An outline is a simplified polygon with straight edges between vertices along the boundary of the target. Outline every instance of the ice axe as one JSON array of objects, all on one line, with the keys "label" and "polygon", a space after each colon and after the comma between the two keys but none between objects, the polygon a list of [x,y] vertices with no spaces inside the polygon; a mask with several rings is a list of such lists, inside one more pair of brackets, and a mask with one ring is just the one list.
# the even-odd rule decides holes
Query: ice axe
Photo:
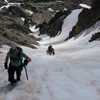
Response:
[{"label": "ice axe", "polygon": [[28,75],[26,67],[26,65],[24,65],[24,67],[26,75],[27,81],[28,79]]}]

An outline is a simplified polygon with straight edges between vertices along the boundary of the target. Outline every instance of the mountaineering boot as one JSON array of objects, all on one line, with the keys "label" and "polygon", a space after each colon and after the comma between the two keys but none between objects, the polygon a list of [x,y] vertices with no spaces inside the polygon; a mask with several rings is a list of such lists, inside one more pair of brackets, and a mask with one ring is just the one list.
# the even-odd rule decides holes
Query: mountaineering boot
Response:
[{"label": "mountaineering boot", "polygon": [[9,81],[12,85],[17,83],[17,80],[13,79],[15,80],[11,80],[11,82],[9,79]]}]

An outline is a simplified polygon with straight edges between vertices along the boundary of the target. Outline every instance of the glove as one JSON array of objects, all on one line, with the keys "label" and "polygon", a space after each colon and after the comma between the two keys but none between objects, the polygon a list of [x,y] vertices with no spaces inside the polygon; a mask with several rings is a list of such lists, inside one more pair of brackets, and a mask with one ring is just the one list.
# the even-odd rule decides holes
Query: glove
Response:
[{"label": "glove", "polygon": [[8,66],[6,61],[4,64],[5,69],[8,69]]},{"label": "glove", "polygon": [[25,58],[24,63],[24,65],[28,65],[28,62]]}]

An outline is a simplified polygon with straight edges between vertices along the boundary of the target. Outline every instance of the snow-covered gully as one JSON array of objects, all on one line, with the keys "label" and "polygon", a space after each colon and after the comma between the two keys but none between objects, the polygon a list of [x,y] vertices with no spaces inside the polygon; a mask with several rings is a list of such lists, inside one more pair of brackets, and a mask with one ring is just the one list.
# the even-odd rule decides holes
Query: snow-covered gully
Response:
[{"label": "snow-covered gully", "polygon": [[[9,88],[7,78],[7,73],[3,66],[4,60],[5,57],[9,47],[7,46],[3,46],[0,50],[0,58],[0,100],[100,100],[100,49],[100,43],[99,41],[95,41],[91,43],[87,43],[92,34],[99,31],[100,26],[100,22],[97,22],[94,26],[86,30],[84,30],[82,35],[75,39],[73,38],[65,42],[61,42],[65,38],[61,38],[59,37],[64,35],[65,37],[65,33],[67,25],[63,26],[64,31],[60,34],[58,39],[58,37],[56,37],[52,39],[45,37],[41,36],[43,40],[39,42],[41,46],[37,46],[38,49],[33,49],[26,47],[22,46],[23,50],[32,58],[32,60],[27,67],[29,78],[29,80],[26,80],[24,69],[21,77],[22,81],[19,85],[14,88]],[[56,43],[52,46],[55,48],[56,55],[52,56],[46,54],[47,46],[52,43]],[[79,9],[79,13],[77,9],[77,13],[75,24],[76,22],[80,11]],[[65,22],[66,21],[70,20],[66,18]],[[60,43],[59,38],[62,39]],[[68,29],[71,30],[72,26]],[[71,13],[75,13],[75,11],[74,11]]]}]

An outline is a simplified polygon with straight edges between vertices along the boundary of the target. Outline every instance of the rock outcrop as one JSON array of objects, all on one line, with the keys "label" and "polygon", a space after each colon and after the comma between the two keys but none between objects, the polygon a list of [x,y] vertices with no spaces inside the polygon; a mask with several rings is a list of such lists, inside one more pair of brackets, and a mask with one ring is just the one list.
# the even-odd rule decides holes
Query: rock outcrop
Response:
[{"label": "rock outcrop", "polygon": [[93,34],[90,40],[88,41],[91,42],[95,40],[100,40],[100,32]]},{"label": "rock outcrop", "polygon": [[81,3],[89,5],[91,5],[91,0],[62,0],[64,3],[64,5],[66,8],[73,9],[79,8],[79,4]]},{"label": "rock outcrop", "polygon": [[72,12],[69,10],[65,11],[61,11],[55,14],[57,15],[53,16],[55,17],[53,18],[49,21],[49,23],[44,22],[44,23],[39,25],[40,29],[40,34],[46,34],[50,36],[50,37],[54,37],[59,34],[60,34],[60,33],[62,30],[62,26],[64,18],[70,14]]},{"label": "rock outcrop", "polygon": [[[28,46],[34,48],[35,48],[34,44],[37,45],[38,45],[37,40],[34,36],[30,36],[29,33],[31,33],[30,29],[25,24],[24,26],[24,21],[22,21],[20,17],[14,16],[13,17],[13,13],[12,15],[10,11],[10,14],[7,10],[5,11],[1,11],[0,14],[0,44],[7,44],[9,45],[16,44],[16,43],[21,45]],[[17,15],[16,9],[15,12]]]},{"label": "rock outcrop", "polygon": [[8,10],[8,12],[12,14],[14,16],[19,17],[23,17],[25,18],[28,17],[32,16],[19,6],[17,5],[12,5],[14,6],[10,6]]},{"label": "rock outcrop", "polygon": [[78,22],[77,23],[73,28],[71,32],[70,31],[69,36],[66,40],[72,37],[74,37],[79,34],[79,33],[85,29],[86,29],[90,27],[98,21],[100,20],[100,7],[99,3],[100,5],[100,0],[93,0],[92,4],[92,8],[90,9],[86,9],[85,7],[81,13],[80,13]]},{"label": "rock outcrop", "polygon": [[0,8],[3,4],[4,6],[4,1],[2,0],[0,0]]}]

